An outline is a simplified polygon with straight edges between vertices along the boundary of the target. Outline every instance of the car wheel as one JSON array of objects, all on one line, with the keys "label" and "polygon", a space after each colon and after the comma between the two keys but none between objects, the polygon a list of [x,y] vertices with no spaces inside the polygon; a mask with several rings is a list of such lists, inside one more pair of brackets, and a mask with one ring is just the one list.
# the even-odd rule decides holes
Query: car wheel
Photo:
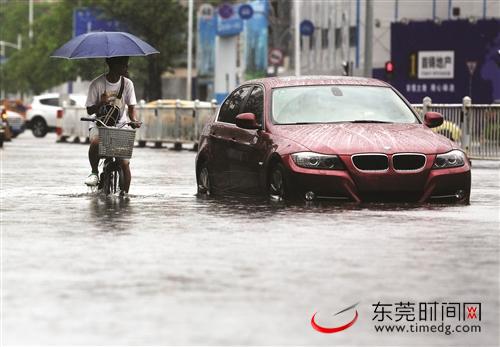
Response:
[{"label": "car wheel", "polygon": [[45,136],[48,132],[48,128],[46,123],[44,119],[40,117],[36,117],[32,122],[32,131],[34,136],[37,137],[41,138]]},{"label": "car wheel", "polygon": [[270,198],[274,200],[283,200],[289,197],[288,190],[288,182],[286,181],[285,168],[281,163],[276,163],[278,164],[273,165],[269,173],[268,184],[268,193]]},{"label": "car wheel", "polygon": [[197,184],[198,188],[197,189],[198,195],[205,195],[209,196],[212,194],[211,187],[210,176],[208,168],[206,164],[207,163],[202,163],[198,171]]}]

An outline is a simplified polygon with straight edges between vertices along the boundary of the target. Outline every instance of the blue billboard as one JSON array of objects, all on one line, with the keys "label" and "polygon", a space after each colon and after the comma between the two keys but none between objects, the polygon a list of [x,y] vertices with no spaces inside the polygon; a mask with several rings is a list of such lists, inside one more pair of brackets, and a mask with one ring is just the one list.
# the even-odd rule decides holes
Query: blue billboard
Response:
[{"label": "blue billboard", "polygon": [[383,70],[374,71],[374,76],[386,80],[393,85],[400,91],[413,103],[421,103],[424,96],[430,96],[434,103],[460,103],[464,96],[471,96],[473,103],[491,103],[495,101],[500,101],[500,19],[486,19],[474,21],[460,19],[440,22],[428,21],[391,24],[391,59],[394,65],[392,76],[384,75]]},{"label": "blue billboard", "polygon": [[98,9],[94,8],[79,8],[74,10],[73,15],[73,36],[77,36],[83,34],[93,31],[127,31],[125,26],[118,21],[113,19],[105,18],[102,11]]},{"label": "blue billboard", "polygon": [[257,0],[249,2],[249,4],[253,9],[253,13],[251,18],[245,21],[245,39],[246,75],[247,79],[262,77],[266,75],[268,63],[268,18],[269,4],[267,0]]},{"label": "blue billboard", "polygon": [[[268,42],[268,22],[267,18],[269,5],[267,0],[256,0],[242,5],[234,5],[231,16],[225,20],[221,20],[219,13],[212,6],[205,4],[200,8],[198,18],[197,66],[198,72],[198,76],[213,76],[215,63],[215,39],[217,35],[228,36],[239,34],[242,28],[245,35],[245,56],[247,77],[250,78],[264,76],[267,70]],[[237,18],[235,16],[241,16],[241,12],[248,13],[249,11],[240,11],[241,7],[245,8],[246,5],[252,7],[251,16],[244,15],[245,19]]]},{"label": "blue billboard", "polygon": [[198,76],[213,76],[215,63],[215,44],[217,21],[216,16],[212,9],[205,15],[198,15],[198,31],[197,40],[196,65],[198,73]]}]

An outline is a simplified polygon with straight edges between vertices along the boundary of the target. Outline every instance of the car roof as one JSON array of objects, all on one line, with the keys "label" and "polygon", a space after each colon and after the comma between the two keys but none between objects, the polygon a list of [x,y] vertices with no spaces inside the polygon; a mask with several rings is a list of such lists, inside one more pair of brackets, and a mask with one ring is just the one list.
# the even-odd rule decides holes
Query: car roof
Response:
[{"label": "car roof", "polygon": [[[34,96],[34,98],[58,98],[62,95],[59,93],[44,93],[46,94],[42,94]],[[85,94],[75,94],[73,93],[68,95],[72,98],[85,98],[88,96]]]},{"label": "car roof", "polygon": [[276,88],[292,86],[311,85],[350,85],[373,86],[390,87],[390,85],[382,81],[371,78],[347,76],[284,76],[280,77],[271,77],[247,81],[243,84],[262,84],[267,88]]},{"label": "car roof", "polygon": [[[78,106],[84,106],[87,98],[87,94],[69,94],[69,98],[75,101]],[[61,95],[58,93],[46,93],[44,94],[38,95],[33,97],[33,101],[37,100],[46,99],[60,98]]]},{"label": "car roof", "polygon": [[57,93],[45,93],[47,94],[43,94],[34,96],[34,99],[38,99],[55,98],[59,98],[59,94]]}]

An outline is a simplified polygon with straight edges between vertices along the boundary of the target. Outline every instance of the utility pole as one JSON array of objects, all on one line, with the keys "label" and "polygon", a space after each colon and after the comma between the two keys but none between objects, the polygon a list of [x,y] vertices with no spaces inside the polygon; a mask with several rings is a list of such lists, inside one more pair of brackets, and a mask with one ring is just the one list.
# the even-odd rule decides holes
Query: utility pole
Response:
[{"label": "utility pole", "polygon": [[187,68],[187,72],[186,95],[186,100],[192,100],[192,57],[193,23],[193,0],[189,0],[188,12],[188,45]]},{"label": "utility pole", "polygon": [[[21,50],[22,46],[22,35],[18,33],[17,40],[17,44],[15,44],[11,42],[0,40],[0,59],[3,59],[0,63],[1,64],[3,64],[6,58],[5,56],[6,54],[5,49],[6,45],[8,47],[14,48],[18,50]],[[2,82],[0,85],[1,86],[0,91],[0,99],[5,99],[5,92],[3,82],[3,78],[4,68],[3,65],[1,69],[2,77]]]},{"label": "utility pole", "polygon": [[32,41],[33,37],[33,0],[29,0],[29,36],[28,36],[30,41]]},{"label": "utility pole", "polygon": [[350,59],[350,43],[349,39],[350,23],[350,19],[346,8],[344,3],[342,3],[341,27],[341,32],[342,54],[343,66],[348,75],[352,75],[352,71]]},{"label": "utility pole", "polygon": [[301,74],[301,64],[300,57],[301,59],[300,42],[300,0],[295,0],[294,3],[294,11],[295,19],[294,17],[295,31],[294,43],[295,63],[295,76],[300,76]]},{"label": "utility pole", "polygon": [[365,41],[364,64],[364,77],[372,77],[373,59],[373,0],[366,0],[365,27]]}]

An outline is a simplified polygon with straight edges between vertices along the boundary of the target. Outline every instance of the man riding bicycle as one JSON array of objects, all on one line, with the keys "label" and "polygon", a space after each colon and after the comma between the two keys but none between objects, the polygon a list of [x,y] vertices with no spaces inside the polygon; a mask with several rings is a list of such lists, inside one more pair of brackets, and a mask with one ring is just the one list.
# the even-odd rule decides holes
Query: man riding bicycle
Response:
[{"label": "man riding bicycle", "polygon": [[[130,122],[136,122],[135,113],[136,97],[133,82],[127,78],[128,64],[129,57],[117,57],[105,58],[109,68],[108,74],[102,74],[90,83],[86,104],[88,115],[98,114],[102,107],[108,104],[113,104],[119,108],[119,114],[117,124],[122,124]],[[99,128],[93,122],[89,130],[90,146],[88,154],[92,171],[85,181],[85,184],[89,186],[96,186],[99,181],[98,167],[99,161]],[[131,179],[131,174],[129,164],[129,160],[121,158],[120,163],[124,176],[124,190],[120,193],[127,196],[129,190]],[[125,112],[125,105],[128,105],[128,116]],[[134,123],[133,127],[140,127],[140,123]]]}]

